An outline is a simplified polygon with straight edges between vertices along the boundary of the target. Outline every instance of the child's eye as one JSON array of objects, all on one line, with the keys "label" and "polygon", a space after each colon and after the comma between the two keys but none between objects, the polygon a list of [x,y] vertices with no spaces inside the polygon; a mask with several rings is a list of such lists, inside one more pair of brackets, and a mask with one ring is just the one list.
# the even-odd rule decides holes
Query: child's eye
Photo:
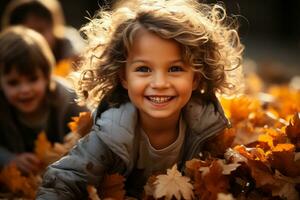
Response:
[{"label": "child's eye", "polygon": [[169,72],[175,72],[184,71],[183,68],[184,67],[178,66],[173,66],[169,68]]},{"label": "child's eye", "polygon": [[7,84],[11,86],[16,86],[20,83],[19,82],[18,80],[11,80],[7,81]]},{"label": "child's eye", "polygon": [[139,66],[141,67],[137,67],[135,71],[138,72],[151,72],[151,69],[149,67],[145,66]]},{"label": "child's eye", "polygon": [[33,75],[35,76],[30,76],[28,80],[31,82],[34,82],[38,80],[38,76],[37,76]]}]

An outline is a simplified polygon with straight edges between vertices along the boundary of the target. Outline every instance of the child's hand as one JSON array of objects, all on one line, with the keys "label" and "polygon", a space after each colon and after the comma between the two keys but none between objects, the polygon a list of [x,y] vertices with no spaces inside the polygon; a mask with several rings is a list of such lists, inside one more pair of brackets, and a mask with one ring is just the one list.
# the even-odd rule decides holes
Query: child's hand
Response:
[{"label": "child's hand", "polygon": [[41,162],[37,157],[35,154],[31,153],[20,153],[22,154],[18,154],[11,162],[15,163],[19,170],[20,169],[23,173],[28,174],[33,174],[37,173],[41,164]]}]

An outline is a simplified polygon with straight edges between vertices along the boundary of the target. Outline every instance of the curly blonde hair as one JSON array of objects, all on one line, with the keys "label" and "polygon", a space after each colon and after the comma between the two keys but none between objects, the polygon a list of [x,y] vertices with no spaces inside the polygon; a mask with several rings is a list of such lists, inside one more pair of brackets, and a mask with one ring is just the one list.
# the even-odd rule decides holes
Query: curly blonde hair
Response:
[{"label": "curly blonde hair", "polygon": [[197,91],[200,94],[205,98],[209,98],[217,92],[220,92],[229,94],[240,89],[242,73],[242,53],[244,48],[239,39],[236,20],[228,17],[223,6],[217,4],[211,5],[199,3],[195,0],[133,0],[129,1],[122,1],[115,5],[113,11],[105,10],[100,10],[92,20],[86,25],[81,30],[88,44],[81,63],[80,64],[80,76],[76,87],[79,97],[79,101],[84,102],[93,107],[103,100],[113,104],[120,104],[128,100],[127,91],[122,88],[119,76],[121,71],[125,66],[128,53],[134,41],[135,33],[142,28],[155,33],[161,37],[167,39],[171,39],[179,43],[184,61],[191,64],[202,80]]}]

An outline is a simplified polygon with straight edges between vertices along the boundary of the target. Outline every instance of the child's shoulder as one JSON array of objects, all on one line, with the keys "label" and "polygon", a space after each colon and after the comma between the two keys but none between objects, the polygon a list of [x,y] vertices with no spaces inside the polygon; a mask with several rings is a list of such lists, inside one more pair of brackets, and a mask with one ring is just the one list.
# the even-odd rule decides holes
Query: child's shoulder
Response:
[{"label": "child's shoulder", "polygon": [[137,120],[137,110],[135,106],[130,102],[124,103],[118,106],[110,106],[108,102],[106,101],[102,101],[99,105],[96,112],[96,118],[101,119],[108,119],[112,121],[116,122],[121,125],[126,126],[126,124],[131,124],[131,122],[136,122]]}]

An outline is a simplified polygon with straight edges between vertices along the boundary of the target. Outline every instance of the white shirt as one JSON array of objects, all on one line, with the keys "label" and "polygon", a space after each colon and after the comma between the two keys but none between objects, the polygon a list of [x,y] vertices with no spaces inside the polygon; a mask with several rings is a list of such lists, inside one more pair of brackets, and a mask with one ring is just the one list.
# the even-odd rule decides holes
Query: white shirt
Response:
[{"label": "white shirt", "polygon": [[186,129],[186,124],[182,118],[183,117],[180,117],[179,126],[179,133],[177,138],[173,143],[166,147],[158,150],[153,147],[150,142],[148,137],[142,129],[140,127],[141,138],[140,136],[139,147],[139,155],[137,163],[137,168],[140,169],[147,169],[148,173],[152,174],[156,172],[165,172],[166,170],[167,169],[172,167],[178,161],[180,152],[182,146],[184,141],[184,137]]}]

